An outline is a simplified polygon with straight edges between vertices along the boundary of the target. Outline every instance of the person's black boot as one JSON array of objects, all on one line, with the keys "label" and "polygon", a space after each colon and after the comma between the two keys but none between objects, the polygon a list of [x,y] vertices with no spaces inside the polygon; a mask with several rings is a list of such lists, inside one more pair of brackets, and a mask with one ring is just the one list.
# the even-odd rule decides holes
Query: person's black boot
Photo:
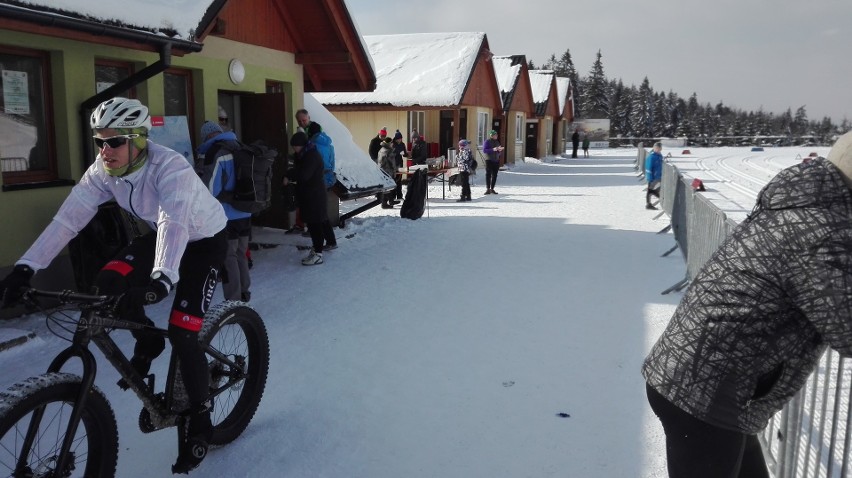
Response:
[{"label": "person's black boot", "polygon": [[207,454],[213,430],[211,419],[212,402],[208,400],[200,405],[192,407],[192,411],[179,425],[187,426],[183,442],[179,444],[179,453],[176,461],[172,468],[173,474],[185,474],[199,466]]}]

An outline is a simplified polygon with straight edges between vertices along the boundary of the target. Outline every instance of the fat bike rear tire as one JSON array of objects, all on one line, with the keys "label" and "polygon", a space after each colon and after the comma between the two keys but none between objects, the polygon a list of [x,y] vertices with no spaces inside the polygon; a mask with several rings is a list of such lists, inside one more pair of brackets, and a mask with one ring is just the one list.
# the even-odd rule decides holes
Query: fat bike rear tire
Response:
[{"label": "fat bike rear tire", "polygon": [[[204,324],[199,334],[199,340],[204,347],[210,345],[233,361],[244,364],[246,375],[244,379],[236,383],[215,397],[211,417],[214,428],[210,445],[224,445],[236,439],[246,428],[252,419],[258,407],[264,392],[269,368],[269,342],[265,325],[256,311],[243,302],[235,301],[225,301],[212,308],[205,315]],[[208,355],[211,389],[219,388],[228,381],[232,368]]]}]

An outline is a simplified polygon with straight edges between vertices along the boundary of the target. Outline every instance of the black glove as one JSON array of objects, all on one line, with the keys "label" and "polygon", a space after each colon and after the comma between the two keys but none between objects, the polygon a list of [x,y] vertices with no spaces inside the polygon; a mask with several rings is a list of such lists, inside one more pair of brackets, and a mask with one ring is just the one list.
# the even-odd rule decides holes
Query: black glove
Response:
[{"label": "black glove", "polygon": [[139,287],[132,287],[119,297],[116,308],[121,317],[131,318],[137,313],[143,311],[143,306],[158,303],[167,297],[172,287],[171,281],[164,275],[160,274],[157,278],[151,280],[147,286]]},{"label": "black glove", "polygon": [[4,308],[13,306],[19,301],[26,289],[30,288],[30,279],[34,274],[34,270],[25,265],[16,265],[11,273],[4,278],[0,283],[0,298],[2,298],[2,305]]}]

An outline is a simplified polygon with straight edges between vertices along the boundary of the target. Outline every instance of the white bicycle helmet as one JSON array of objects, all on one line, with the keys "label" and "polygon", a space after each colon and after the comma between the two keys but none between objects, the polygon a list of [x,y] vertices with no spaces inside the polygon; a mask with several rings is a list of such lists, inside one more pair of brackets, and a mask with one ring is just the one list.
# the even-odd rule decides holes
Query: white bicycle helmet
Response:
[{"label": "white bicycle helmet", "polygon": [[147,130],[151,130],[151,121],[148,108],[136,99],[129,99],[121,97],[115,97],[100,104],[93,112],[90,119],[90,125],[92,129],[144,128]]}]

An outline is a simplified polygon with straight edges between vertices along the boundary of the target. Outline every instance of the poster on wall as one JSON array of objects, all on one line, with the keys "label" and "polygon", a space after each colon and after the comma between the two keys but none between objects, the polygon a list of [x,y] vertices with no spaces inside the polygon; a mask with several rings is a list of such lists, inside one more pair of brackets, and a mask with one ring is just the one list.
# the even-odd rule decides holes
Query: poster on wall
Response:
[{"label": "poster on wall", "polygon": [[5,112],[11,114],[19,114],[26,115],[30,113],[30,109],[28,87],[28,77],[26,72],[7,70],[2,70],[3,97],[5,108]]},{"label": "poster on wall", "polygon": [[151,116],[152,128],[149,133],[149,139],[154,142],[172,149],[184,156],[192,166],[194,163],[194,155],[186,116]]},{"label": "poster on wall", "polygon": [[572,123],[569,128],[569,138],[576,128],[580,130],[581,141],[584,134],[588,135],[591,148],[609,148],[610,119],[584,119],[578,120]]}]

